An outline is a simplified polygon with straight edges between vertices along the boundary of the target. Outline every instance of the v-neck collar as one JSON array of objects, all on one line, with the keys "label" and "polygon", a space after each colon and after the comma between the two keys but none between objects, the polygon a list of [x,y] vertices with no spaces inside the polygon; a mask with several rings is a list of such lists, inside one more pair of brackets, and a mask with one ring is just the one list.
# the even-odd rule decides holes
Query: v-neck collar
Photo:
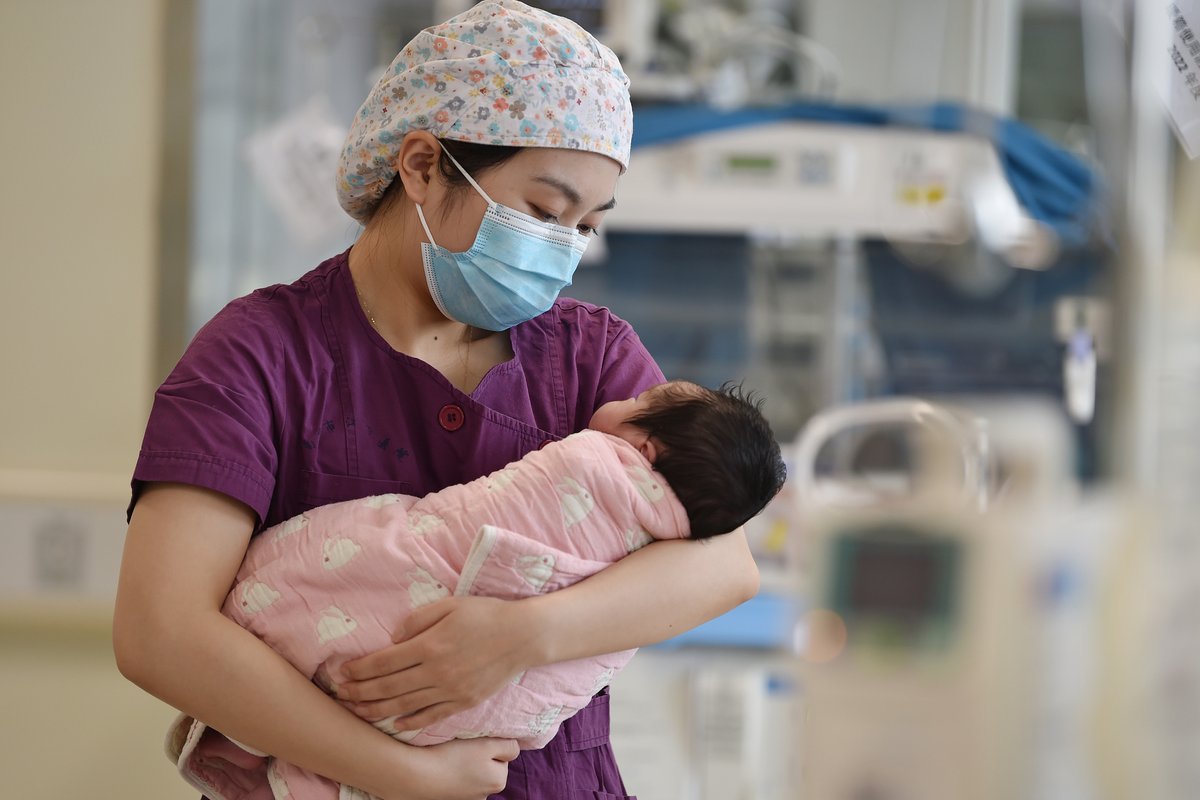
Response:
[{"label": "v-neck collar", "polygon": [[398,350],[391,346],[370,321],[359,301],[349,264],[349,249],[340,255],[339,300],[349,306],[350,313],[357,321],[359,327],[371,343],[390,357],[408,363],[419,363],[438,377],[457,395],[477,401],[486,385],[493,380],[521,367],[521,350],[527,342],[527,330],[530,326],[526,322],[507,330],[513,357],[495,364],[487,370],[469,394],[462,391],[433,366],[424,360]]}]

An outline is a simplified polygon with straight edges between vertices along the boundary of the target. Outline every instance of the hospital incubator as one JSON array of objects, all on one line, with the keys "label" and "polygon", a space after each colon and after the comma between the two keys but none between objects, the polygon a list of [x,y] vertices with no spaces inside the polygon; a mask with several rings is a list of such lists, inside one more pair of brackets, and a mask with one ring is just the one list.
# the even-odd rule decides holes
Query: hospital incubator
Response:
[{"label": "hospital incubator", "polygon": [[834,408],[813,417],[796,444],[794,477],[800,534],[794,544],[796,581],[806,601],[796,629],[801,712],[796,725],[798,767],[792,796],[806,800],[1078,800],[1139,795],[1121,789],[1138,783],[1137,722],[1123,715],[1142,678],[1143,663],[1117,652],[1113,642],[1138,642],[1142,571],[1138,567],[1138,524],[1124,503],[1085,497],[1070,477],[1071,448],[1061,411],[1039,402],[1009,400],[951,406],[897,398]]}]

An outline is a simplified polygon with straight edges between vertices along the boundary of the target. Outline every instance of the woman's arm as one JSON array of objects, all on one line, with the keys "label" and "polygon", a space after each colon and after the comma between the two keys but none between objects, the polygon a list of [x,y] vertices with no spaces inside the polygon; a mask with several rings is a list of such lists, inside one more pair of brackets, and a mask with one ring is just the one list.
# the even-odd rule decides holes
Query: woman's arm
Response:
[{"label": "woman's arm", "polygon": [[415,610],[397,636],[401,643],[346,665],[344,670],[357,681],[339,686],[339,697],[358,702],[354,710],[370,720],[397,714],[413,714],[408,723],[415,729],[482,702],[514,675],[531,667],[657,643],[713,619],[756,595],[759,584],[758,570],[741,529],[702,541],[672,540],[652,543],[583,581],[556,592],[513,602],[479,598],[454,598]]},{"label": "woman's arm", "polygon": [[244,555],[254,523],[253,511],[235,500],[204,489],[172,484],[155,484],[146,488],[134,511],[126,542],[115,609],[113,638],[118,667],[124,675],[150,693],[244,743],[318,773],[385,798],[480,798],[505,786],[508,762],[517,752],[514,742],[481,740],[420,749],[401,744],[360,720],[325,694],[257,638],[219,613]]},{"label": "woman's arm", "polygon": [[[741,528],[730,533],[700,541],[674,539],[652,543],[591,577],[558,593],[531,598],[533,625],[541,634],[538,663],[550,663],[658,643],[694,628],[755,597],[759,589],[759,572]],[[554,604],[555,595],[567,595],[567,600]]]}]

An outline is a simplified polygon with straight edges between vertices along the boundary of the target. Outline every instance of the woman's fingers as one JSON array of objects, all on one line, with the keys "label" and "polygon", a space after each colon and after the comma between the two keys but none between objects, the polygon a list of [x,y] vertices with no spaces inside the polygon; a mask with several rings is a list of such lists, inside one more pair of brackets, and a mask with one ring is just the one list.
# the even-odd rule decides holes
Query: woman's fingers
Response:
[{"label": "woman's fingers", "polygon": [[424,671],[417,669],[418,665],[366,680],[345,682],[336,686],[338,699],[352,702],[365,703],[383,700],[431,688],[432,683],[422,677]]},{"label": "woman's fingers", "polygon": [[492,759],[503,762],[510,762],[518,756],[520,751],[516,740],[510,739],[492,739],[487,740],[496,744],[496,750]]},{"label": "woman's fingers", "polygon": [[441,721],[461,711],[466,710],[466,706],[459,704],[447,702],[441,702],[428,706],[397,721],[396,725],[405,729],[412,730],[429,726]]},{"label": "woman's fingers", "polygon": [[349,685],[353,683],[362,684],[399,673],[417,666],[422,662],[415,650],[402,644],[387,647],[377,652],[344,664],[341,671],[350,679],[342,685]]},{"label": "woman's fingers", "polygon": [[349,707],[359,717],[373,721],[393,716],[408,716],[440,703],[446,699],[436,690],[431,688],[396,696],[390,695],[380,700],[364,702],[352,702]]},{"label": "woman's fingers", "polygon": [[373,721],[393,716],[411,717],[405,727],[423,727],[475,706],[502,689],[508,681],[528,667],[526,662],[528,625],[522,625],[519,605],[491,598],[449,598],[414,611],[404,624],[404,641],[344,665],[342,670],[347,679],[337,686],[337,697],[348,704],[357,716]]},{"label": "woman's fingers", "polygon": [[508,778],[508,764],[517,754],[516,743],[512,740],[477,738],[465,740],[453,740],[421,749],[428,755],[433,771],[428,782],[424,784],[429,789],[422,796],[445,798],[479,798],[503,791]]},{"label": "woman's fingers", "polygon": [[[455,608],[456,598],[447,598],[413,610],[393,637],[397,643],[376,652],[344,664],[341,671],[349,679],[346,684],[365,682],[395,674],[419,665],[423,661],[422,648],[417,644],[408,645],[408,641],[435,624],[450,613]],[[407,687],[410,691],[418,687]],[[359,699],[378,699],[365,697]]]},{"label": "woman's fingers", "polygon": [[454,610],[459,599],[452,597],[442,599],[430,604],[413,609],[403,623],[400,629],[393,633],[393,641],[398,643],[414,637],[435,624]]}]

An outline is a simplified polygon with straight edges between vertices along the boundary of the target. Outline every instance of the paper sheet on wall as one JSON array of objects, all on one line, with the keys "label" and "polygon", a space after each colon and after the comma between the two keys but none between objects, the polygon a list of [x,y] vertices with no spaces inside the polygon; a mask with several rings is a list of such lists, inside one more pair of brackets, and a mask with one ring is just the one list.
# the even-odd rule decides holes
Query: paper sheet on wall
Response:
[{"label": "paper sheet on wall", "polygon": [[1176,0],[1165,4],[1169,20],[1169,43],[1166,52],[1170,62],[1169,79],[1165,87],[1167,104],[1170,120],[1177,137],[1190,159],[1200,155],[1200,0]]},{"label": "paper sheet on wall", "polygon": [[346,129],[334,123],[324,103],[315,100],[284,117],[270,127],[248,137],[244,152],[256,181],[291,233],[308,245],[345,231],[347,218],[337,202],[335,183],[336,168]]}]

